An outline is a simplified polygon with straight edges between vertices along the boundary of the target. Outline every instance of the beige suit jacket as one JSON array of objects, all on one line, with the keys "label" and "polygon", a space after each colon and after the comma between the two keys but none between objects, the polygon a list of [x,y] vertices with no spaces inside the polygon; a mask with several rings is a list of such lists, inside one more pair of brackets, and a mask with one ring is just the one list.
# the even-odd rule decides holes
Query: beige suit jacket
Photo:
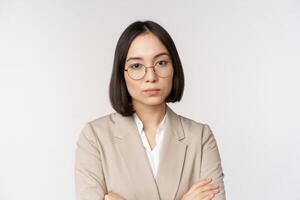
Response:
[{"label": "beige suit jacket", "polygon": [[150,164],[138,131],[136,124],[131,116],[125,117],[116,112],[101,117],[86,123],[79,136],[77,144],[75,163],[75,178],[76,200],[102,200],[107,192],[114,192],[119,194],[128,200],[180,200],[193,184],[205,178],[210,177],[220,186],[220,193],[215,196],[214,200],[225,200],[225,194],[223,178],[224,178],[219,152],[215,138],[209,126],[203,123],[197,122],[177,114],[167,105],[166,112],[166,128],[160,152],[159,165],[156,178],[153,176]]}]

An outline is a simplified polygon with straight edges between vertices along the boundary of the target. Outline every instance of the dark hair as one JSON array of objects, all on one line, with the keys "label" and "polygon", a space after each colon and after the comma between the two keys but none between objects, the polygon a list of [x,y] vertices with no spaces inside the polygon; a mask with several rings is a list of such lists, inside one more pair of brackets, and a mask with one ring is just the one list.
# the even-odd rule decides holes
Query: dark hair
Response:
[{"label": "dark hair", "polygon": [[124,77],[124,70],[125,62],[130,45],[135,38],[139,35],[145,32],[150,32],[157,36],[169,52],[172,62],[174,71],[173,73],[172,88],[170,93],[164,102],[173,102],[180,101],[182,97],[184,89],[184,75],[181,62],[175,45],[172,39],[168,33],[163,27],[156,23],[152,21],[146,20],[148,21],[137,21],[129,25],[124,31],[121,35],[117,43],[114,56],[114,60],[110,83],[109,88],[109,95],[112,106],[116,111],[124,116],[128,116],[133,114],[135,112],[132,104],[132,100],[130,95],[127,89],[126,83]]}]

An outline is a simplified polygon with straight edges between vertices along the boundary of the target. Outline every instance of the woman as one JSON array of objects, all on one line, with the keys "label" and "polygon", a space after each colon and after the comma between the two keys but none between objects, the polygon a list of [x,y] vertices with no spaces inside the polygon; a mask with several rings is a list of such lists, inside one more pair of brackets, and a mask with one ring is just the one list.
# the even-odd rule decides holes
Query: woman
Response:
[{"label": "woman", "polygon": [[75,167],[75,179],[77,200],[98,200],[102,199],[113,200],[135,199],[140,200],[170,200],[174,199],[187,200],[225,200],[225,193],[223,180],[224,176],[222,169],[220,156],[214,136],[208,124],[200,123],[177,114],[165,103],[180,101],[184,88],[184,74],[177,50],[173,41],[165,29],[155,22],[149,21],[137,21],[128,26],[119,38],[115,52],[114,63],[109,90],[111,103],[116,112],[98,118],[86,123],[79,137],[77,144]]}]

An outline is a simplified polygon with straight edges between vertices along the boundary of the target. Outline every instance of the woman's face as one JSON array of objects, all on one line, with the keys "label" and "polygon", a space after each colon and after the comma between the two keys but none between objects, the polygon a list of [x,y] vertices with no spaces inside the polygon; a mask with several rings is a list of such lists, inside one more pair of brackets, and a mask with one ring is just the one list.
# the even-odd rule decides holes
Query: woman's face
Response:
[{"label": "woman's face", "polygon": [[[164,103],[166,98],[169,94],[172,88],[173,68],[171,58],[166,48],[154,34],[148,32],[140,35],[135,38],[132,42],[129,48],[125,63],[125,70],[132,66],[138,67],[140,63],[141,64],[147,67],[157,64],[161,66],[166,63],[170,63],[168,65],[171,72],[168,76],[163,78],[159,76],[154,72],[153,68],[147,68],[147,71],[143,78],[137,80],[133,79],[128,75],[128,71],[124,71],[124,76],[128,91],[132,98],[133,105],[140,104],[148,105],[152,106],[157,105]],[[152,88],[158,89],[158,91],[145,91]],[[162,53],[166,54],[158,55]]]}]

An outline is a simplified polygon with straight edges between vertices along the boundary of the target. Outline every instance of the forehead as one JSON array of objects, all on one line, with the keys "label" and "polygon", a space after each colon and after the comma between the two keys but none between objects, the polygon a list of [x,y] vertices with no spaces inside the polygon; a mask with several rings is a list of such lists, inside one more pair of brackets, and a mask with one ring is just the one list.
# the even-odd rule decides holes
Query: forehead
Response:
[{"label": "forehead", "polygon": [[131,57],[135,57],[152,58],[159,53],[164,52],[168,52],[166,48],[156,35],[155,35],[152,33],[143,33],[135,38],[132,42],[130,46],[127,54],[127,58]]}]

